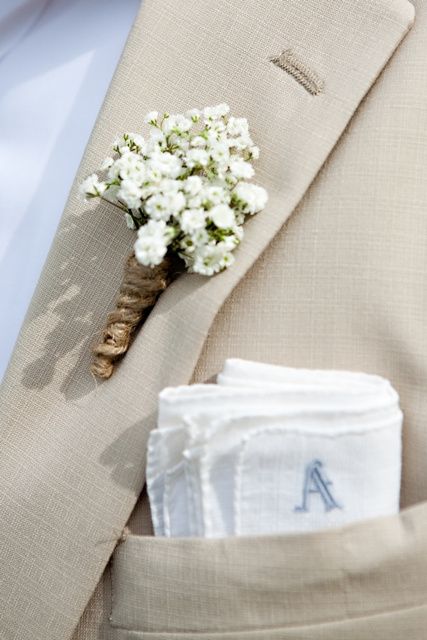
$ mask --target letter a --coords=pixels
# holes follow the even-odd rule
[[[319,460],[315,459],[306,466],[303,490],[303,497],[302,504],[294,509],[295,512],[309,512],[308,503],[310,494],[319,494],[325,506],[325,511],[329,511],[337,508],[342,509],[341,505],[337,503],[331,493],[329,487],[332,483],[326,476],[323,470],[323,463]]]

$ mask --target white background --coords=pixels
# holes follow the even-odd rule
[[[68,193],[92,128],[140,4],[140,0],[0,0],[0,314],[0,380],[5,369],[64,207]]]

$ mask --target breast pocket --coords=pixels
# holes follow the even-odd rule
[[[238,537],[216,539],[143,537],[131,535],[117,547],[113,558],[112,575],[113,603],[111,621],[114,640],[181,640],[185,638],[235,640],[278,638],[333,640],[359,640],[376,631],[375,639],[400,640],[404,637],[423,639],[427,618],[427,508],[421,505],[403,511],[400,515],[361,522],[351,526],[311,534]]]

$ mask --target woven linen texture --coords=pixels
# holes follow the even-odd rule
[[[154,422],[157,393],[163,386],[188,382],[213,319],[225,299],[283,225],[311,183],[355,111],[409,27],[413,17],[407,0],[310,1],[301,3],[272,0],[267,7],[255,0],[201,1],[145,0],[93,133],[3,385],[1,404],[0,490],[2,583],[0,589],[0,635],[8,640],[63,640],[69,638],[110,556],[143,486],[146,437]],[[197,369],[198,377],[214,371],[224,352],[298,365],[341,363],[343,368],[381,369],[405,398],[409,425],[404,494],[407,503],[425,496],[424,456],[426,446],[417,429],[425,409],[419,389],[424,375],[422,317],[421,263],[425,255],[421,204],[425,180],[410,167],[424,165],[419,144],[425,132],[420,79],[424,72],[420,50],[406,60],[405,75],[393,63],[379,81],[285,234],[279,234],[269,251],[239,287],[218,318]],[[98,165],[118,132],[139,129],[144,112],[155,108],[176,111],[228,100],[233,111],[248,118],[262,151],[257,178],[270,190],[270,207],[250,223],[234,269],[210,281],[184,276],[168,290],[133,345],[116,378],[97,387],[88,372],[91,343],[114,299],[131,238],[123,224],[113,224],[110,209],[80,202],[76,184]],[[270,55],[290,47],[326,80],[322,95],[312,96],[268,60]],[[408,144],[408,107],[417,114],[413,144]],[[87,638],[96,633],[96,623],[87,623]],[[385,108],[395,98],[394,114]],[[404,47],[396,56],[408,56]]]

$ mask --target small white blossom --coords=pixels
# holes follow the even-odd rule
[[[212,205],[215,205],[225,203],[229,203],[230,199],[230,195],[223,186],[217,185],[212,185],[205,188],[202,195],[204,201]]]
[[[224,103],[219,104],[213,107],[207,107],[203,110],[203,114],[204,118],[208,120],[212,120],[220,118],[226,116],[229,112],[230,109],[228,105]]]
[[[137,209],[142,205],[141,198],[141,190],[131,179],[126,179],[122,180],[120,188],[117,194],[118,200],[126,205],[130,209]]]
[[[139,134],[135,133],[127,133],[128,141],[128,145],[132,150],[136,150],[139,154],[144,154],[146,150],[146,142],[143,136]]]
[[[226,126],[223,120],[209,120],[207,124],[208,128],[208,137],[209,135],[213,141],[213,139],[218,140],[225,131]]]
[[[229,159],[230,153],[228,144],[225,142],[216,142],[210,146],[209,153],[212,159],[218,162],[222,162],[227,163]]]
[[[202,112],[198,109],[192,109],[188,111],[187,110],[186,116],[192,120],[194,122],[198,122],[200,119],[202,115]]]
[[[239,240],[233,235],[229,235],[231,236],[226,236],[222,242],[224,246],[224,249],[228,252],[232,252],[236,247],[239,243]]]
[[[268,195],[266,191],[263,187],[253,184],[243,182],[238,184],[237,184],[232,194],[241,202],[245,213],[254,214],[261,210],[267,205]]]
[[[250,147],[249,151],[252,159],[259,159],[260,151],[258,146],[253,145],[253,146]]]
[[[173,215],[177,215],[184,208],[186,203],[184,195],[180,192],[170,192],[165,194],[160,193],[152,196],[145,202],[144,209],[147,214],[154,220],[162,220],[167,221]]]
[[[114,180],[120,177],[122,179],[129,179],[141,184],[144,180],[146,171],[144,163],[142,159],[139,155],[128,150],[128,152],[119,157],[110,167],[108,173],[109,180]]]
[[[172,193],[167,196],[169,200],[168,207],[172,214],[175,215],[182,211],[186,203],[184,194],[181,191],[176,193]]]
[[[181,228],[185,233],[192,234],[196,231],[200,229],[204,229],[206,224],[206,212],[202,209],[186,209],[182,214],[180,220],[180,224]]]
[[[199,194],[202,189],[203,184],[202,179],[198,176],[190,176],[185,180],[183,184],[184,190],[188,195],[193,196]]]
[[[114,163],[114,159],[111,157],[107,157],[103,162],[101,165],[101,170],[104,171],[110,168]]]
[[[159,166],[156,164],[148,164],[147,162],[146,169],[146,180],[148,184],[152,183],[151,186],[156,192],[158,189],[158,184],[156,188],[156,183],[160,183],[164,177]]]
[[[101,196],[105,192],[106,188],[106,182],[99,181],[98,174],[92,174],[81,184],[80,188],[80,192],[86,197],[94,197]]]
[[[232,208],[225,204],[221,204],[213,207],[209,212],[209,216],[217,227],[225,229],[230,228],[234,225],[235,221],[234,213]]]
[[[187,198],[187,207],[190,208],[198,208],[204,206],[205,206],[205,204],[202,192],[199,192],[201,193],[194,196],[188,197]]]
[[[179,157],[184,157],[186,154],[190,146],[190,142],[185,138],[173,132],[168,139],[169,148],[173,148],[173,153]]]
[[[194,149],[190,149],[187,154],[186,159],[186,164],[188,168],[193,168],[197,166],[206,167],[209,161],[209,155],[205,150],[196,148]]]
[[[250,179],[254,174],[254,170],[252,166],[249,162],[244,161],[244,160],[240,158],[230,161],[230,171],[233,177],[237,179]]]
[[[207,139],[201,136],[196,136],[191,139],[191,143],[190,143],[192,147],[199,147],[203,148],[206,147],[207,143]]]
[[[197,229],[192,232],[191,237],[192,241],[196,247],[199,246],[203,246],[208,244],[209,242],[209,235],[206,229],[204,228],[199,228],[201,229]]]
[[[155,128],[150,131],[149,137],[147,141],[145,155],[149,156],[153,153],[165,147],[166,141],[165,134],[159,129]]]
[[[159,193],[152,196],[145,201],[144,206],[144,211],[151,219],[156,220],[168,220],[171,214],[167,209],[168,200],[163,194]]]
[[[248,135],[248,122],[246,118],[242,118],[230,117],[227,124],[227,131],[231,136],[235,136],[239,137]]]
[[[167,251],[167,247],[171,239],[171,235],[169,229],[164,221],[155,221],[151,220],[138,230],[138,237],[134,245],[135,256],[140,263],[145,266],[155,266],[161,263]]]
[[[234,257],[223,242],[221,242],[214,245],[209,245],[196,248],[193,265],[190,270],[201,275],[212,276],[233,263]]]
[[[165,140],[165,136],[163,132],[159,129],[152,129],[150,132],[149,138],[150,142],[158,144],[159,143],[163,143]]]
[[[159,183],[159,187],[160,191],[165,192],[174,193],[182,189],[184,183],[180,180],[167,178],[163,178]]]
[[[243,136],[228,139],[229,148],[235,152],[243,152],[249,150],[253,146],[252,141],[250,138]]]
[[[144,118],[144,123],[149,124],[156,124],[159,116],[159,113],[156,111],[149,111]]]
[[[182,172],[182,162],[178,157],[168,152],[156,151],[158,152],[153,153],[149,162],[149,166],[152,170],[157,171],[164,177],[177,178]]]
[[[189,131],[192,126],[193,122],[189,119],[182,115],[177,114],[179,115],[171,116],[164,120],[162,127],[163,131],[167,134],[174,132],[178,134],[183,133]]]
[[[139,229],[138,237],[142,237],[146,238],[151,237],[159,237],[164,239],[166,243],[169,237],[170,239],[170,233],[168,227],[164,221],[149,221]]]

